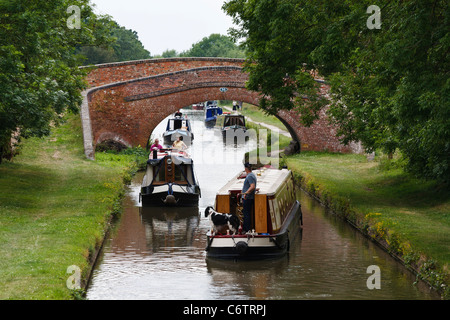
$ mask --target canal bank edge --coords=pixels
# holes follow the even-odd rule
[[[87,258],[88,266],[88,270],[82,270],[81,288],[78,290],[69,289],[74,300],[84,300],[86,297],[87,290],[91,282],[94,270],[97,265],[104,246],[112,231],[115,223],[119,220],[123,210],[122,202],[125,196],[126,187],[130,185],[133,178],[138,171],[144,170],[144,166],[142,161],[139,161],[139,157],[135,157],[137,158],[126,167],[125,166],[121,177],[123,182],[121,188],[117,189],[115,194],[113,196],[113,202],[111,210],[106,213],[107,219],[103,233],[103,237],[95,244],[93,250],[89,250],[89,254]]]
[[[318,201],[332,213],[344,220],[361,233],[380,247],[416,275],[417,279],[421,279],[437,292],[440,294],[442,299],[446,300],[450,300],[450,288],[448,282],[450,275],[444,271],[434,260],[423,253],[415,250],[411,245],[408,240],[401,238],[398,234],[387,228],[379,220],[374,222],[373,215],[369,214],[365,215],[358,212],[351,206],[350,200],[331,193],[313,177],[309,174],[296,169],[290,168],[294,176],[294,180],[299,187],[312,197]],[[284,156],[281,160],[282,165],[286,165],[287,161]]]

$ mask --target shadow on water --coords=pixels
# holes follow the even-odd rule
[[[209,228],[209,223],[202,213],[207,206],[213,204],[216,191],[243,166],[239,163],[215,165],[213,161],[196,166],[195,170],[202,190],[202,197],[197,208],[142,208],[139,203],[139,191],[143,174],[138,174],[133,181],[123,202],[124,212],[114,231],[106,242],[99,262],[94,271],[87,295],[87,299],[153,299],[157,300],[256,299],[324,299],[369,299],[373,300],[390,299],[440,299],[436,294],[420,283],[414,286],[415,276],[377,246],[336,216],[329,213],[316,201],[303,192],[298,190],[298,198],[302,205],[304,227],[291,245],[289,254],[280,259],[257,261],[226,261],[207,259],[205,254],[206,240],[205,235]],[[380,268],[381,288],[370,290],[366,284],[370,275],[366,271],[372,264]],[[201,117],[192,117],[196,136],[210,134],[204,130]],[[224,148],[221,144],[211,138],[210,148]],[[239,153],[238,157],[242,157],[242,150],[235,149],[228,152]]]

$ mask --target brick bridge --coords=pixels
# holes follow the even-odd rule
[[[259,93],[250,91],[245,88],[245,83],[248,78],[242,71],[243,60],[222,58],[174,58],[170,59],[151,59],[99,65],[92,67],[87,77],[89,89],[83,92],[82,119],[85,151],[87,158],[94,159],[95,145],[110,139],[128,146],[146,146],[153,129],[169,115],[182,108],[192,104],[209,100],[233,100],[258,105]],[[351,152],[358,151],[353,147],[343,146],[335,136],[336,130],[328,124],[325,113],[309,129],[301,126],[295,111],[281,111],[277,116],[285,125],[294,140],[299,142],[302,150],[326,150],[334,152]],[[320,90],[328,90],[324,84]],[[224,92],[221,88],[229,89]]]

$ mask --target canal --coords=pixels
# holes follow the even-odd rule
[[[190,149],[202,194],[198,208],[142,208],[139,203],[139,193],[143,173],[137,175],[130,186],[123,203],[124,208],[122,216],[107,240],[93,274],[86,298],[93,300],[139,300],[144,299],[157,300],[274,299],[293,300],[329,300],[360,299],[381,300],[390,299],[415,300],[440,299],[422,282],[415,283],[416,279],[414,275],[386,253],[346,223],[327,211],[317,202],[302,191],[298,190],[298,198],[302,205],[304,226],[292,244],[288,256],[276,260],[239,262],[208,260],[205,253],[206,241],[205,234],[210,226],[203,214],[206,207],[214,204],[215,192],[243,168],[242,161],[244,153],[255,146],[251,141],[243,146],[224,146],[220,135],[213,129],[206,129],[203,122],[203,111],[184,110],[191,120],[195,137]],[[164,120],[154,131],[154,136],[160,138],[166,124]],[[370,266],[379,269],[379,274],[374,274]],[[372,283],[379,283],[379,289],[371,287]]]

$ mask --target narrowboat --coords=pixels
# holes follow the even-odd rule
[[[180,112],[173,117],[169,119],[167,125],[166,130],[163,134],[164,142],[165,145],[172,146],[173,142],[177,140],[179,136],[183,136],[183,141],[187,146],[191,145],[194,138],[194,133],[193,135],[190,120],[185,117],[184,118]]]
[[[237,114],[224,113],[222,116],[217,118],[216,126],[220,128],[223,138],[228,142],[235,143],[239,143],[243,138],[245,142],[246,130],[247,132],[245,116]]]
[[[292,173],[289,169],[277,169],[270,167],[264,167],[253,171],[257,177],[257,189],[252,216],[252,231],[242,234],[242,230],[236,234],[213,234],[211,230],[207,233],[207,245],[206,250],[208,258],[229,259],[260,259],[281,257],[289,251],[290,244],[303,227],[301,206],[296,197],[295,185]],[[217,192],[214,207],[215,212],[238,215],[242,226],[243,216],[240,195],[246,175],[245,171],[238,174]]]
[[[223,114],[223,111],[221,107],[215,106],[210,106],[205,109],[205,125],[208,127],[214,127],[216,123],[217,117]]]
[[[199,197],[201,196],[200,192],[200,188],[196,179],[193,166],[193,161],[187,153],[183,151],[172,149],[161,149],[158,151],[153,151],[150,156],[151,158],[147,161],[146,172],[143,180],[139,197],[143,207],[157,207],[170,206],[189,207],[198,206]]]
[[[213,101],[207,101],[205,102],[205,106],[206,108],[211,107],[216,107],[217,105],[217,101],[215,100],[211,100]]]

